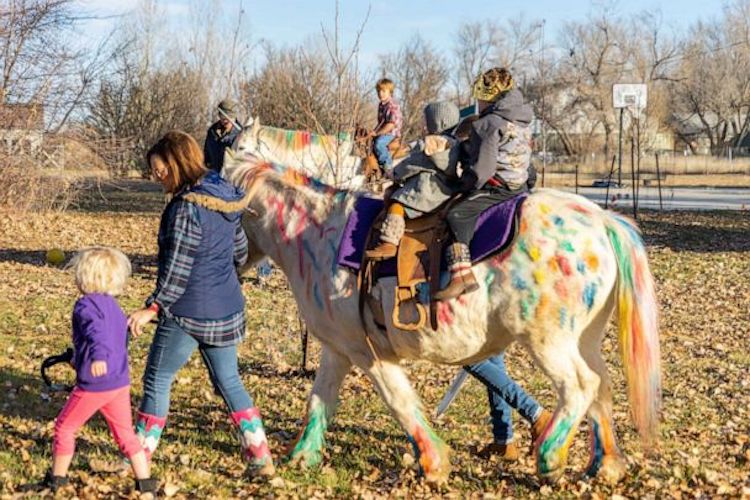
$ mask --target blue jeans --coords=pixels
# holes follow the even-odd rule
[[[487,387],[494,441],[501,444],[506,444],[512,441],[513,436],[512,413],[512,408],[516,409],[523,418],[532,423],[538,418],[542,411],[542,407],[517,384],[508,376],[504,362],[504,354],[500,354],[479,363],[463,367]]]
[[[373,145],[373,150],[379,165],[385,170],[390,169],[392,165],[393,161],[391,154],[387,146],[394,140],[395,136],[393,135],[386,134],[384,135],[380,135],[375,137]]]
[[[210,378],[216,392],[224,399],[231,413],[253,407],[253,401],[245,389],[239,376],[236,345],[219,347],[201,344],[181,328],[173,319],[161,318],[150,349],[143,379],[144,393],[140,408],[141,412],[164,418],[168,414],[171,385],[178,370],[183,367],[197,346],[209,373]]]

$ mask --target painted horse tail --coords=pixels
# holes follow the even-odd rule
[[[622,360],[628,385],[628,391],[632,418],[643,440],[647,445],[655,444],[658,439],[658,426],[661,401],[661,384],[660,351],[658,332],[658,319],[654,280],[649,267],[646,251],[639,231],[634,222],[613,212],[606,212],[605,219],[606,230],[617,260],[618,272],[617,291],[619,339]]]

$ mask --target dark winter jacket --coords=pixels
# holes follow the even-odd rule
[[[216,122],[209,128],[204,145],[204,160],[207,167],[220,173],[223,166],[225,150],[231,147],[241,131],[235,124],[229,132],[225,132],[220,122]]]
[[[432,212],[458,192],[456,181],[457,177],[456,171],[459,153],[459,144],[455,138],[446,134],[441,135],[429,135],[417,145],[410,155],[395,167],[394,174],[396,181],[402,185],[390,197],[403,205],[409,218],[414,218]]]
[[[462,177],[467,188],[481,189],[489,179],[494,177],[508,185],[509,189],[518,189],[526,184],[531,154],[531,123],[533,119],[533,112],[531,106],[525,102],[520,90],[514,89],[509,91],[490,107],[485,110],[473,124],[466,150],[466,161],[462,162],[463,168]]]

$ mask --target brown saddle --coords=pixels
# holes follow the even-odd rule
[[[406,229],[397,250],[397,283],[394,295],[394,305],[391,319],[395,327],[402,330],[412,331],[424,327],[429,316],[430,324],[433,330],[437,330],[437,302],[431,297],[440,287],[440,268],[443,249],[448,238],[448,228],[445,219],[448,209],[458,200],[458,196],[447,202],[439,212],[412,219],[406,219]],[[360,294],[360,314],[362,318],[365,300],[369,305],[378,323],[384,324],[384,310],[371,293],[372,287],[377,279],[380,262],[370,261],[363,255],[363,262],[359,272]],[[379,241],[380,228],[387,212],[387,203],[371,228],[368,236],[366,248],[370,248]],[[429,283],[429,295],[425,294],[423,285]]]

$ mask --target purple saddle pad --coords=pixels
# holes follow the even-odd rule
[[[475,228],[475,233],[470,246],[472,261],[477,262],[503,249],[508,241],[514,235],[515,217],[527,195],[524,193],[504,202],[494,205],[483,212],[478,219]],[[384,204],[384,200],[362,196],[357,201],[344,229],[338,252],[338,264],[356,271],[360,268],[366,240],[369,230],[375,219],[382,209]],[[380,265],[379,274],[383,276],[394,276],[396,272],[395,258],[384,262]]]

